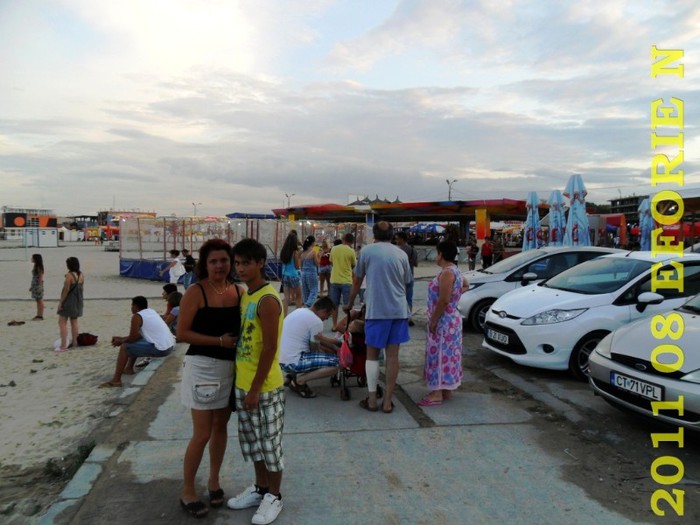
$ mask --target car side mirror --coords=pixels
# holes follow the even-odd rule
[[[522,278],[521,283],[522,286],[526,286],[532,282],[538,279],[538,275],[533,272],[529,272],[524,274]]]
[[[664,297],[658,293],[650,292],[642,292],[637,298],[637,303],[636,308],[639,312],[643,312],[647,307],[649,305],[656,305],[660,304],[664,301]]]

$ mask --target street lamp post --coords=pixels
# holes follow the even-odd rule
[[[295,193],[293,193],[289,194],[285,193],[285,197],[287,198],[287,208],[290,208],[291,204],[290,206],[291,197],[295,195]]]
[[[452,201],[451,194],[452,186],[456,181],[457,183],[457,179],[453,179],[451,182],[449,179],[446,179],[446,181],[448,185],[448,201]]]
[[[202,204],[201,202],[197,203],[192,202],[192,204],[194,208],[194,217],[198,216],[197,215],[197,206],[203,205]]]

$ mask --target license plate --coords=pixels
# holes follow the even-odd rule
[[[610,381],[612,385],[628,392],[633,393],[650,400],[661,401],[663,398],[663,387],[656,385],[620,374],[616,372],[610,372]]]
[[[509,342],[509,336],[496,331],[492,329],[487,329],[487,338],[502,344],[507,345]]]

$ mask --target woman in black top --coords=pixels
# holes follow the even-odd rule
[[[59,347],[53,349],[57,352],[62,352],[78,346],[77,338],[79,333],[78,318],[83,315],[83,287],[85,279],[84,275],[80,270],[80,265],[79,260],[75,257],[69,257],[66,261],[67,268],[69,271],[64,278],[64,285],[60,297],[57,309],[60,338]],[[72,342],[68,346],[67,341],[67,326],[70,319],[71,334]]]
[[[210,470],[208,484],[210,506],[219,508],[224,502],[224,493],[220,486],[219,477],[227,442],[227,424],[230,417],[229,398],[233,382],[236,344],[240,329],[240,297],[244,290],[231,281],[231,246],[221,239],[213,239],[204,243],[199,251],[200,256],[195,269],[198,282],[188,288],[180,304],[177,334],[178,340],[190,343],[185,359],[182,381],[181,397],[183,404],[192,410],[193,434],[184,456],[184,481],[180,502],[184,510],[197,518],[208,514],[208,508],[197,496],[195,479],[206,445],[209,444]]]

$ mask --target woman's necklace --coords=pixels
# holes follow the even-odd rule
[[[217,295],[223,295],[227,290],[229,286],[229,284],[230,283],[226,282],[224,289],[220,291],[215,287],[213,283],[209,280],[208,282],[213,289]]]

